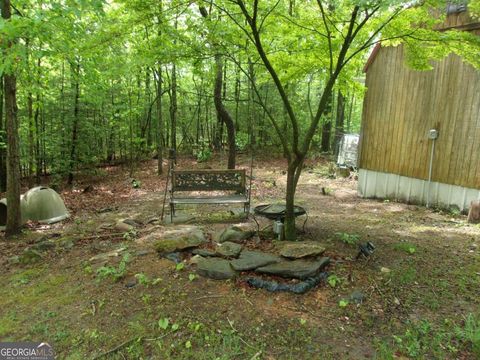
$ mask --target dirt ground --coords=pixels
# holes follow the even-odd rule
[[[137,240],[159,226],[166,178],[156,176],[155,161],[143,163],[133,175],[140,187],[134,188],[127,170],[120,167],[104,168],[85,176],[73,188],[60,192],[72,214],[68,221],[52,225],[28,223],[22,235],[7,241],[0,236],[0,341],[46,341],[53,345],[59,359],[109,358],[114,359],[469,359],[480,358],[480,227],[466,223],[466,217],[455,212],[442,211],[384,200],[368,200],[357,197],[355,178],[334,178],[328,161],[317,159],[307,163],[298,187],[296,203],[308,209],[308,220],[303,229],[303,218],[298,219],[299,240],[313,240],[324,244],[331,259],[328,281],[305,294],[275,293],[250,288],[240,277],[235,281],[215,281],[196,276],[194,265],[177,266],[171,261],[159,258],[153,249]],[[259,157],[255,161],[252,190],[253,205],[282,201],[286,180],[284,160]],[[253,219],[245,220],[236,211],[224,206],[199,206],[179,209],[179,214],[190,216],[188,223],[199,225],[209,239],[232,223],[256,228]],[[268,221],[260,219],[260,241],[250,241],[248,247],[266,249],[273,245]],[[226,162],[223,158],[200,164],[189,158],[180,158],[178,168],[215,168]],[[24,259],[25,250],[35,245],[40,239],[50,239],[54,246],[36,253],[40,258]],[[372,257],[355,260],[359,245],[369,241],[376,246]],[[127,218],[142,224],[134,231],[122,231],[115,227],[117,220]],[[94,261],[92,257],[120,249],[119,254]],[[240,156],[239,167],[249,167],[249,158]]]

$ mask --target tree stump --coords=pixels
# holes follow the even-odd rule
[[[480,200],[476,200],[478,201],[472,201],[470,207],[467,222],[475,224],[480,223]]]

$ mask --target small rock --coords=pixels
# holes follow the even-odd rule
[[[206,249],[196,248],[198,249],[194,249],[192,252],[193,255],[199,255],[203,257],[211,257],[216,255],[215,251],[210,250]]]
[[[240,228],[236,226],[230,226],[221,233],[218,239],[218,242],[221,243],[227,242],[242,243],[246,240],[253,236],[255,232],[253,231],[247,231]]]
[[[189,264],[194,264],[194,265],[198,264],[199,261],[204,258],[200,255],[195,255],[191,257],[189,261]]]
[[[284,257],[289,258],[297,259],[310,256],[315,256],[323,254],[326,248],[319,243],[313,242],[301,241],[303,242],[280,242],[275,246],[280,249],[280,255]]]
[[[120,253],[126,250],[126,247],[121,247],[121,248],[113,250],[109,252],[96,255],[88,260],[91,262],[99,261],[102,260],[106,260],[111,257],[116,257],[120,256]]]
[[[134,227],[131,225],[124,222],[124,220],[119,220],[115,225],[115,229],[116,229],[120,231],[125,232],[131,231]]]
[[[144,250],[138,250],[135,255],[138,257],[140,257],[148,255],[152,252],[151,250],[147,250],[143,249]]]
[[[394,297],[394,304],[398,306],[401,304],[399,299],[396,297]]]
[[[240,271],[254,270],[254,269],[275,263],[282,261],[281,257],[271,254],[262,252],[243,250],[240,255],[238,259],[231,261],[231,265],[235,270]]]
[[[225,242],[221,244],[219,244],[216,248],[216,253],[220,255],[220,256],[229,257],[238,257],[242,249],[242,245],[236,243],[230,242]]]
[[[163,255],[164,258],[168,260],[172,261],[176,264],[182,262],[181,255],[179,252],[174,252],[170,253]]]
[[[381,267],[380,271],[383,273],[390,273],[391,271],[389,268],[385,267]]]
[[[131,277],[133,278],[129,278],[126,282],[124,287],[131,288],[137,285],[137,279],[135,277]]]
[[[135,228],[137,228],[143,225],[140,221],[133,219],[125,219],[124,218],[123,223],[130,225]]]
[[[354,290],[349,297],[352,302],[356,304],[362,304],[365,298],[365,294],[359,290]]]
[[[304,279],[310,277],[314,275],[325,267],[330,263],[330,258],[326,257],[321,258],[313,261],[301,260],[286,260],[276,263],[255,269],[256,272],[277,275],[288,278],[293,278]]]
[[[236,272],[231,266],[230,261],[218,258],[203,258],[198,261],[198,266],[197,271],[199,275],[213,279],[218,280],[232,279],[236,276]]]

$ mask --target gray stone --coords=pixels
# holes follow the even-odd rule
[[[216,248],[216,253],[221,256],[226,257],[238,257],[242,249],[242,245],[236,243],[230,242],[225,242],[221,244],[219,244]]]
[[[191,257],[189,261],[189,264],[193,265],[197,265],[200,260],[205,258],[200,255],[195,255]]]
[[[351,301],[356,304],[360,304],[364,301],[365,297],[365,294],[359,290],[354,290],[351,294],[349,298],[350,300]]]
[[[154,245],[154,246],[159,253],[169,253],[173,252],[180,251],[191,248],[200,246],[206,242],[203,232],[196,226],[180,226],[173,229],[165,231],[161,233],[157,234],[158,238]],[[150,234],[151,237],[154,234]]]
[[[325,247],[318,243],[314,242],[300,241],[302,242],[286,242],[280,245],[280,255],[284,257],[290,258],[297,259],[310,256],[315,256],[323,254],[325,250]]]
[[[124,247],[122,247],[117,249],[116,249],[106,253],[102,253],[94,256],[88,260],[92,262],[100,261],[104,261],[110,259],[108,258],[116,257],[120,256],[122,252],[126,250],[128,248]]]
[[[222,280],[235,278],[236,274],[235,270],[231,266],[230,261],[218,258],[203,258],[198,260],[198,264],[197,273],[202,276],[217,280]]]
[[[163,256],[164,258],[173,262],[176,264],[178,264],[182,262],[181,254],[178,252],[171,252],[173,253],[164,254]]]
[[[282,261],[281,257],[271,254],[262,252],[243,250],[240,255],[239,258],[232,261],[231,264],[234,269],[238,271],[242,271],[253,270],[257,268],[276,263]]]
[[[196,250],[195,248],[192,252],[193,255],[199,255],[203,257],[211,257],[216,255],[216,252],[208,249],[204,249],[198,248]]]
[[[271,264],[263,267],[258,268],[254,271],[261,273],[276,275],[288,278],[293,278],[304,279],[310,277],[314,275],[328,265],[331,259],[327,257],[323,257],[316,260],[311,261],[305,260],[285,260],[278,263]]]
[[[123,222],[124,223],[129,225],[135,228],[137,228],[141,226],[142,224],[139,220],[131,219],[124,219]]]
[[[247,231],[235,226],[230,226],[221,233],[218,240],[219,243],[230,242],[238,243],[242,243],[254,235],[254,231]]]
[[[151,251],[153,250],[140,249],[142,250],[138,250],[135,254],[135,256],[140,257],[148,255],[153,252]]]

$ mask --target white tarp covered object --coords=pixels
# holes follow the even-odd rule
[[[339,145],[339,150],[337,160],[337,166],[342,167],[357,168],[357,158],[358,152],[359,134],[345,134],[342,138]]]
[[[62,199],[59,194],[52,189],[43,186],[39,186],[31,189],[21,196],[20,204],[21,212],[21,223],[23,224],[29,220],[36,221],[49,224],[61,221],[69,217],[69,214]],[[0,199],[0,230],[4,230],[6,223],[7,203],[6,199]]]

